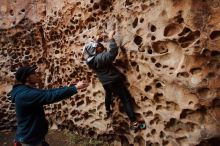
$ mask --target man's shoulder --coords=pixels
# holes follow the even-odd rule
[[[27,93],[27,92],[37,90],[34,88],[32,88],[26,85],[22,84],[18,85],[16,85],[13,87],[11,92],[12,94],[15,93],[16,95],[20,95],[24,93],[24,92]]]
[[[95,56],[97,58],[102,58],[104,56],[109,55],[109,51],[104,52],[100,53]]]
[[[15,91],[20,90],[24,88],[27,88],[26,85],[22,84],[15,84],[14,86],[13,84],[12,91],[12,92]]]

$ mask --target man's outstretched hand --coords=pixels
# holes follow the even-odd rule
[[[100,42],[104,41],[108,41],[106,40],[110,39],[108,40],[112,39],[115,34],[115,31],[113,30],[109,32],[108,35],[104,34],[98,34],[96,37],[96,41]]]
[[[77,90],[80,89],[86,89],[84,88],[88,87],[89,83],[88,85],[88,82],[84,81],[80,81],[78,82],[77,82],[75,86],[77,89]]]
[[[109,31],[108,38],[111,39],[112,39],[115,33],[115,31],[113,29],[110,33]]]
[[[104,37],[102,34],[99,34],[98,36],[97,34],[96,41],[101,42],[103,41]]]

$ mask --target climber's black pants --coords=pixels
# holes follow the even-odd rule
[[[131,101],[131,96],[129,92],[123,82],[114,82],[116,83],[111,83],[104,85],[103,86],[105,90],[105,105],[106,111],[110,111],[110,107],[112,103],[112,95],[115,94],[113,95],[118,95],[121,100],[122,103],[125,111],[127,114],[131,122],[134,122],[136,119],[135,114],[133,110],[133,107]]]

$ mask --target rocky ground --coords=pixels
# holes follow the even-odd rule
[[[50,146],[113,146],[110,144],[106,144],[108,143],[100,140],[95,140],[87,137],[87,138],[74,134],[70,133],[66,131],[50,130],[46,138],[46,141],[49,142]],[[13,141],[15,133],[16,132],[0,132],[0,145],[3,146],[12,146]]]

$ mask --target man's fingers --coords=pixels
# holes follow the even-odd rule
[[[114,37],[113,36],[115,33],[114,29],[113,31],[109,32],[109,37],[110,39]]]
[[[88,87],[88,85],[89,85],[87,81],[83,80],[84,81],[79,81],[76,85],[76,86],[78,89],[82,89]]]

